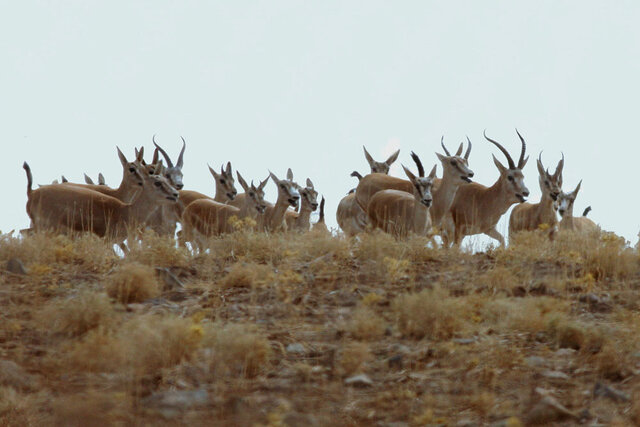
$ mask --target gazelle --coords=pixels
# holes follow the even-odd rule
[[[289,209],[285,212],[285,220],[287,224],[287,229],[289,230],[308,231],[310,226],[310,219],[311,213],[317,210],[318,206],[317,198],[318,194],[311,180],[307,178],[306,183],[306,187],[298,189],[301,199],[299,213]]]
[[[150,202],[157,206],[177,203],[178,192],[164,178],[157,176],[145,176],[145,184],[142,190],[131,203],[125,203],[114,197],[83,187],[68,185],[51,185],[32,190],[32,173],[26,161],[23,165],[27,175],[27,192],[28,200],[26,208],[35,230],[51,230],[64,233],[83,232],[91,232],[121,245],[132,228],[145,222],[150,213],[149,206]]]
[[[263,188],[266,181],[257,188],[253,183],[249,186],[240,174],[236,172],[238,180],[245,192],[246,197],[243,198],[243,203],[241,207],[237,207],[207,199],[198,199],[188,205],[185,209],[182,216],[182,238],[186,241],[190,241],[201,249],[205,246],[205,238],[226,233],[234,232],[234,228],[230,218],[234,216],[239,219],[247,217],[254,218],[258,215],[264,214],[266,207]]]
[[[140,173],[140,161],[143,155],[143,150],[140,151],[135,161],[129,162],[119,148],[116,146],[119,159],[123,168],[123,177],[119,187],[115,189],[104,185],[94,185],[73,183],[69,182],[62,185],[65,186],[70,186],[92,190],[115,198],[125,203],[130,203],[141,190],[143,185],[143,174]]]
[[[573,217],[574,202],[580,190],[582,181],[580,181],[576,188],[570,193],[561,192],[558,198],[558,212],[562,218],[559,224],[559,229],[580,232],[589,232],[598,230],[599,228],[593,221],[586,217],[591,209],[590,206],[586,209],[581,217]]]
[[[181,190],[183,187],[183,175],[182,171],[183,165],[183,158],[186,146],[186,142],[183,137],[181,137],[183,144],[182,148],[179,155],[176,163],[174,164],[164,149],[163,149],[155,142],[155,134],[152,139],[155,146],[160,152],[163,156],[165,160],[167,165],[164,169],[163,175],[165,176],[176,189]]]
[[[198,199],[209,199],[221,203],[225,203],[235,198],[237,194],[237,190],[236,190],[230,162],[228,162],[226,168],[221,167],[221,172],[218,173],[208,165],[209,170],[213,177],[214,178],[216,190],[213,198],[199,192],[191,190],[179,190],[181,204],[185,208],[192,202]]]
[[[266,201],[266,209],[264,214],[258,218],[258,225],[257,229],[263,231],[278,231],[286,228],[284,217],[288,207],[297,208],[300,197],[298,189],[299,187],[297,183],[293,182],[293,174],[290,167],[287,172],[287,178],[283,180],[278,179],[271,171],[269,176],[277,186],[278,192],[278,197],[275,205]],[[228,202],[231,206],[240,207],[243,205],[246,194],[240,194],[233,200]],[[261,183],[261,187],[267,182]]]
[[[504,237],[497,231],[496,226],[500,218],[513,203],[523,203],[530,192],[525,185],[522,170],[528,161],[528,157],[525,158],[526,144],[524,139],[516,129],[521,142],[521,152],[517,165],[513,160],[506,149],[497,142],[484,135],[486,139],[500,149],[508,160],[508,167],[506,167],[493,156],[494,162],[500,173],[498,180],[489,188],[477,183],[472,183],[461,186],[458,190],[451,207],[449,217],[455,230],[454,235],[454,243],[457,247],[465,236],[483,233],[499,241],[500,245],[505,246]]]
[[[562,190],[562,171],[564,163],[564,156],[558,163],[554,174],[550,174],[548,170],[544,168],[540,153],[537,163],[539,175],[539,183],[542,194],[541,200],[538,204],[523,203],[515,206],[511,213],[509,223],[509,237],[520,231],[533,231],[538,229],[545,223],[548,227],[548,231],[550,239],[554,237],[558,222],[554,205],[557,200]]]
[[[442,222],[449,210],[452,204],[459,187],[463,184],[470,183],[474,173],[468,166],[468,161],[472,147],[471,142],[467,136],[468,147],[464,155],[462,157],[463,144],[461,143],[455,155],[451,155],[444,144],[444,135],[441,139],[441,145],[446,155],[435,153],[443,166],[443,175],[442,179],[435,178],[434,185],[432,190],[433,202],[429,211],[433,227],[438,231],[442,232]]]
[[[102,173],[99,173],[98,178],[98,185],[106,185],[106,182],[104,177]],[[95,185],[95,184],[91,177],[89,177],[85,172],[84,177],[85,183],[91,185]]]
[[[431,190],[436,174],[436,165],[428,176],[424,177],[424,169],[416,155],[415,159],[419,170],[419,178],[403,165],[404,170],[412,186],[412,193],[392,189],[382,190],[374,194],[370,200],[367,211],[371,224],[375,228],[379,228],[388,233],[401,237],[405,237],[412,233],[426,236],[431,228],[431,222],[429,210],[433,200]]]
[[[325,218],[325,199],[323,195],[319,207],[319,221],[312,225],[312,231],[315,232],[323,232],[328,233],[329,231],[327,225],[326,227]]]
[[[339,226],[347,236],[353,236],[361,232],[366,228],[368,219],[365,210],[356,202],[355,190],[353,190],[340,200],[336,213],[336,218]],[[378,162],[373,159],[364,146],[363,147],[365,157],[370,166],[372,175],[374,173],[387,175],[392,164],[398,159],[400,149],[393,153],[388,159],[383,162]],[[350,176],[357,178],[359,182],[364,178],[358,171],[353,171]]]

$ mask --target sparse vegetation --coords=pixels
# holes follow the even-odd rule
[[[212,239],[207,252],[194,255],[167,239],[145,234],[125,259],[115,257],[111,246],[92,236],[68,237],[37,234],[18,239],[4,234],[0,240],[0,263],[19,258],[27,272],[0,274],[0,425],[76,425],[204,423],[214,418],[227,425],[341,425],[405,423],[411,425],[434,424],[523,425],[546,392],[571,412],[604,424],[632,425],[640,419],[636,396],[640,393],[640,297],[640,253],[617,236],[606,233],[579,236],[560,232],[552,242],[535,232],[519,234],[508,248],[475,253],[437,249],[426,237],[400,241],[381,233],[366,234],[352,240],[320,233],[263,235],[243,226],[235,233]],[[594,386],[598,381],[622,393],[594,396]],[[160,272],[167,271],[181,284],[171,285]]]

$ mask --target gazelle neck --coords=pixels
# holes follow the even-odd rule
[[[216,188],[215,192],[214,201],[221,203],[226,203],[228,200],[225,190],[220,184],[216,178],[215,182]]]
[[[496,182],[492,186],[488,188],[485,194],[488,199],[491,200],[491,205],[494,211],[494,214],[499,217],[503,215],[509,208],[512,204],[517,203],[513,200],[514,198],[512,192],[509,188],[507,180],[500,176]]]
[[[451,174],[445,172],[438,188],[433,190],[433,203],[429,210],[433,224],[432,225],[438,228],[444,216],[449,210],[454,200],[458,188],[460,184],[456,184],[455,181],[456,177]]]

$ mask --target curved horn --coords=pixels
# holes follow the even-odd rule
[[[411,156],[414,161],[415,162],[418,169],[419,175],[420,177],[424,177],[425,175],[425,173],[424,168],[418,156],[412,150],[411,155]]]
[[[517,135],[518,135],[521,141],[522,145],[522,147],[520,157],[518,163],[518,168],[522,168],[524,166],[524,162],[526,149],[526,144],[524,139],[516,128]]]
[[[497,146],[500,150],[506,156],[509,166],[510,169],[516,169],[515,165],[512,158],[511,157],[506,149],[500,144],[496,141],[489,138],[486,134],[486,128],[483,134],[484,134],[485,139]]]
[[[451,156],[451,155],[447,149],[444,144],[444,135],[442,135],[441,140],[441,145],[444,151],[447,156]]]
[[[468,136],[466,136],[468,142],[468,146],[467,150],[464,155],[464,159],[467,160],[468,160],[471,151],[472,145],[472,144]]]
[[[152,140],[156,148],[164,157],[167,163],[167,166],[171,168],[172,166],[173,168],[173,164],[165,150],[163,149],[156,143],[155,139],[155,135],[154,133]]]
[[[183,157],[185,150],[186,146],[186,142],[184,138],[181,135],[181,138],[183,142],[183,146],[179,155],[176,166],[179,170],[180,169],[183,167]]]

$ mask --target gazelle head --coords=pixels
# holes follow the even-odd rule
[[[559,161],[554,174],[550,174],[548,170],[543,167],[540,153],[539,157],[537,160],[537,166],[539,174],[539,184],[543,195],[547,195],[554,201],[556,201],[562,190],[562,172],[564,161],[564,157]]]
[[[516,131],[521,141],[521,152],[517,165],[513,160],[506,149],[502,145],[486,136],[486,129],[483,136],[490,142],[497,146],[503,153],[507,159],[508,163],[508,168],[498,161],[494,154],[493,158],[494,162],[501,175],[500,180],[506,183],[507,187],[512,194],[516,202],[524,202],[529,195],[529,191],[524,183],[524,177],[522,171],[528,160],[528,155],[525,159],[526,145],[524,139],[516,129]]]
[[[572,217],[573,213],[573,206],[576,198],[580,190],[582,179],[573,191],[568,193],[562,192],[560,194],[557,201],[558,203],[558,212],[562,218],[567,214]]]
[[[441,139],[441,145],[446,155],[435,153],[441,162],[443,167],[443,176],[452,176],[459,179],[459,183],[468,182],[466,183],[472,182],[471,178],[474,176],[474,172],[468,168],[468,159],[471,151],[472,145],[468,137],[467,136],[468,146],[464,156],[461,157],[463,149],[463,143],[461,143],[455,155],[451,155],[444,144],[444,135]]]
[[[154,144],[156,148],[163,156],[167,164],[164,170],[163,174],[171,183],[174,186],[179,190],[183,188],[183,175],[182,171],[183,163],[183,157],[186,146],[186,142],[183,137],[181,137],[183,144],[182,148],[177,161],[175,165],[171,160],[167,153],[155,142],[155,134],[152,139]]]
[[[314,188],[312,181],[308,178],[307,178],[305,187],[298,187],[301,199],[301,209],[307,206],[312,210],[310,211],[316,211],[318,207],[318,200],[317,202],[318,192]]]
[[[237,170],[236,172],[238,181],[245,192],[246,196],[251,204],[257,211],[260,214],[264,214],[266,207],[266,203],[264,199],[264,189],[268,181],[268,177],[264,180],[256,187],[253,182],[249,186]]]
[[[412,152],[411,155],[417,166],[419,174],[418,178],[406,167],[402,165],[406,175],[414,186],[414,195],[419,202],[427,207],[431,206],[433,199],[431,192],[434,180],[436,176],[436,171],[437,165],[434,166],[429,175],[425,177],[425,172],[422,164],[418,156]]]
[[[135,186],[144,186],[144,181],[143,176],[140,172],[139,167],[139,162],[144,152],[139,152],[137,157],[134,162],[129,162],[124,155],[121,150],[117,147],[118,156],[120,160],[123,167],[123,180],[129,188],[135,188]]]
[[[161,175],[153,174],[144,175],[145,188],[149,188],[155,199],[157,199],[157,203],[162,204],[173,204],[177,202],[179,194],[176,188],[172,186],[169,180]]]
[[[400,150],[398,150],[391,155],[386,161],[382,162],[378,162],[373,159],[364,146],[363,147],[365,157],[371,168],[371,173],[377,173],[388,174],[390,167],[397,159],[399,155]]]
[[[235,181],[232,174],[231,165],[228,161],[226,168],[221,167],[221,171],[222,172],[218,173],[212,168],[208,165],[210,172],[214,178],[216,185],[216,194],[225,194],[228,199],[232,200],[236,197],[237,193],[235,186]]]
[[[276,175],[271,172],[269,172],[272,179],[277,186],[278,190],[278,200],[286,200],[291,207],[297,208],[300,197],[298,189],[298,185],[293,180],[293,174],[290,167],[287,172],[287,178],[283,180],[278,179]]]

